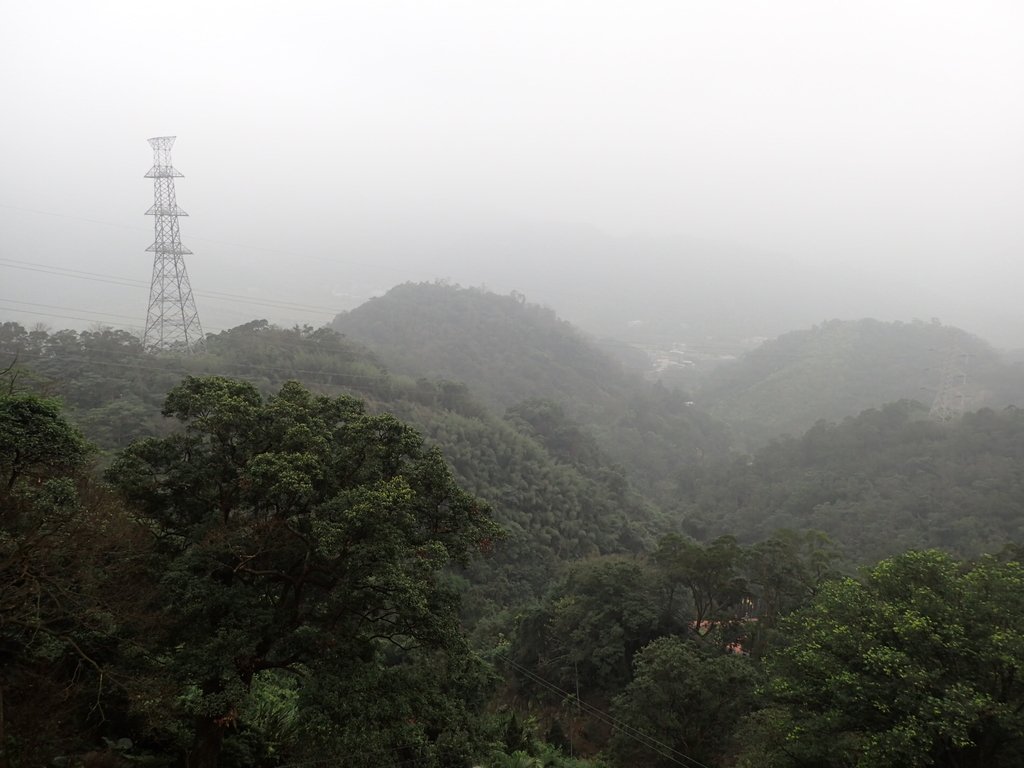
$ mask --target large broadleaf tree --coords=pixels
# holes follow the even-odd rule
[[[168,394],[163,414],[180,420],[182,428],[167,438],[137,441],[114,462],[107,476],[156,537],[161,625],[160,677],[172,683],[139,707],[170,709],[179,725],[176,738],[189,766],[213,766],[233,755],[242,763],[260,758],[250,752],[268,694],[288,702],[295,725],[288,754],[308,757],[344,754],[348,764],[384,766],[417,759],[422,764],[464,765],[476,746],[472,715],[486,675],[464,643],[457,621],[457,595],[447,587],[446,569],[489,547],[498,532],[486,505],[459,489],[438,451],[425,449],[419,434],[390,416],[371,414],[354,398],[317,396],[292,381],[266,399],[250,384],[217,377],[190,377]]]
[[[781,622],[786,644],[767,657],[769,705],[754,718],[746,737],[745,765],[886,768],[921,766],[974,768],[1022,765],[1024,754],[1024,567],[1015,560],[990,556],[967,564],[935,550],[909,552],[878,564],[860,580],[851,578],[826,583],[811,603]]]

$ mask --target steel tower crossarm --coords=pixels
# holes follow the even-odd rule
[[[145,214],[154,217],[154,242],[146,251],[154,253],[152,276],[147,317],[143,339],[144,349],[151,352],[179,351],[193,353],[204,349],[205,341],[195,301],[187,273],[184,256],[193,253],[181,244],[178,218],[189,215],[177,205],[174,179],[183,177],[172,165],[170,154],[176,136],[154,137],[148,140],[154,152],[154,164],[145,177],[154,179],[154,203]]]

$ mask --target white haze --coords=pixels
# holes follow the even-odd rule
[[[327,322],[332,314],[402,281],[443,278],[505,291],[515,288],[600,331],[612,333],[640,310],[679,312],[679,333],[767,335],[832,317],[942,318],[1004,345],[1024,345],[1024,304],[1019,298],[1024,220],[1024,4],[1017,2],[767,0],[723,2],[429,2],[49,2],[6,3],[0,21],[0,317],[65,327],[96,321],[138,326],[143,320],[151,238],[148,136],[177,135],[178,201],[192,216],[182,221],[182,239],[195,253],[188,264],[204,324],[210,331],[260,316],[283,322]],[[131,285],[39,272],[40,264],[118,277]],[[207,292],[249,296],[276,306],[245,305]]]

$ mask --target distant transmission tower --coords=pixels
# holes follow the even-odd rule
[[[954,339],[950,343],[942,371],[942,378],[930,411],[930,416],[938,421],[948,422],[956,420],[964,415],[966,408],[967,362],[969,355],[962,352],[959,343]]]
[[[147,317],[143,340],[144,350],[157,352],[175,350],[194,352],[201,350],[205,344],[197,310],[187,274],[184,257],[193,252],[181,245],[178,218],[189,214],[177,207],[174,178],[183,176],[171,164],[170,152],[176,137],[167,136],[147,139],[154,151],[154,165],[144,177],[154,179],[155,204],[145,214],[155,216],[155,241],[147,250],[155,253]]]

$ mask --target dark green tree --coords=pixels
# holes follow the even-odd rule
[[[633,655],[658,635],[659,617],[654,581],[650,572],[640,560],[618,557],[588,559],[574,564],[552,588],[543,603],[522,617],[513,646],[513,654],[517,663],[568,691],[604,697],[620,689],[631,678]]]
[[[780,619],[809,601],[825,581],[836,576],[835,563],[840,557],[837,548],[825,535],[815,531],[800,533],[782,529],[770,538],[747,548],[744,555],[745,567],[755,621],[747,622],[744,646],[753,656],[760,656],[768,646]]]
[[[5,492],[12,493],[19,481],[39,484],[55,477],[65,476],[81,467],[88,452],[88,446],[82,435],[63,418],[59,402],[26,394],[0,396],[0,484]]]
[[[912,551],[885,561],[868,572],[862,582],[851,578],[826,583],[811,604],[790,616],[780,624],[790,641],[768,657],[770,706],[755,719],[747,735],[746,765],[886,768],[900,766],[996,767],[1022,765],[1024,753],[1024,566],[987,557],[967,566],[938,551]]]
[[[718,764],[729,746],[730,739],[737,722],[752,709],[755,686],[755,667],[747,657],[717,649],[690,639],[672,636],[659,638],[641,650],[635,657],[635,673],[632,681],[613,702],[612,714],[629,728],[617,730],[612,740],[612,750],[621,765],[674,766],[687,761],[682,756],[710,765]]]
[[[732,536],[722,536],[705,546],[671,533],[662,539],[652,557],[664,594],[663,620],[670,626],[678,623],[679,606],[684,605],[691,611],[687,625],[698,633],[703,634],[714,625],[730,622],[738,617],[741,604],[748,596],[747,584],[742,571],[744,551]]]
[[[388,415],[367,415],[361,403],[349,397],[315,396],[293,381],[266,400],[249,384],[217,377],[189,378],[169,393],[163,414],[180,420],[183,430],[167,438],[144,440],[128,448],[107,475],[159,539],[160,600],[168,628],[163,639],[166,675],[174,689],[158,704],[170,707],[188,741],[182,744],[189,766],[215,766],[226,738],[241,730],[256,706],[253,682],[266,673],[293,677],[306,728],[305,749],[345,749],[355,765],[388,765],[404,759],[397,746],[415,751],[411,757],[454,765],[467,761],[473,738],[452,745],[453,733],[470,727],[467,712],[482,677],[459,633],[456,596],[437,577],[447,565],[465,563],[474,551],[488,548],[498,532],[484,504],[460,490],[437,451],[424,449],[419,434]]]
[[[554,456],[563,462],[595,467],[607,462],[596,440],[578,423],[567,416],[562,406],[550,400],[532,399],[515,405],[506,411],[505,418],[521,431],[537,439]]]
[[[145,549],[142,533],[88,477],[89,444],[64,418],[58,403],[32,395],[0,395],[0,765],[46,765],[57,755],[88,751],[117,718],[111,697],[124,695],[123,650],[130,638],[122,619],[131,612],[132,598],[145,588],[133,583],[138,573],[136,553]]]

